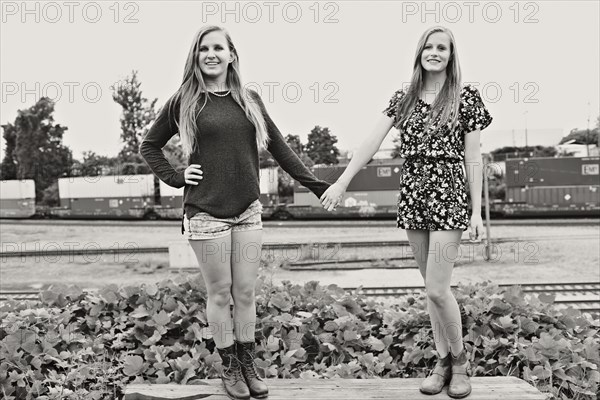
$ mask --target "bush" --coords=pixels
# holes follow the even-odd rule
[[[76,287],[53,287],[41,293],[39,302],[7,301],[0,308],[0,356],[3,360],[0,370],[1,389],[5,399],[89,399],[120,398],[126,383],[139,382],[195,384],[198,379],[217,378],[220,363],[205,315],[205,291],[200,276],[182,276],[155,284],[136,286],[107,286],[96,293],[84,293]],[[424,377],[435,361],[432,333],[424,296],[402,298],[390,308],[356,294],[347,294],[337,286],[322,287],[316,281],[300,286],[285,282],[277,287],[262,276],[257,284],[257,364],[262,376],[285,378],[371,378]],[[505,290],[489,283],[459,286],[455,295],[463,311],[463,331],[466,347],[471,353],[474,376],[515,376],[526,380],[556,399],[594,399],[598,391],[600,338],[598,332],[599,322],[573,309],[557,310],[552,304],[553,299],[543,295],[526,297],[518,286]]]

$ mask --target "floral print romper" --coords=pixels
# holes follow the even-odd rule
[[[430,105],[419,99],[409,117],[402,125],[400,131],[401,142],[399,155],[406,160],[403,166],[400,179],[400,193],[398,198],[397,227],[404,229],[441,230],[468,229],[470,220],[467,208],[466,175],[463,168],[465,148],[464,135],[477,129],[483,130],[491,123],[492,118],[485,106],[477,89],[469,84],[462,88],[460,96],[459,117],[457,126],[452,130],[447,126],[435,130],[428,135],[424,135],[424,125],[430,115]],[[397,121],[397,104],[405,95],[405,91],[399,90],[394,93],[383,113]],[[433,128],[438,128],[434,122]]]

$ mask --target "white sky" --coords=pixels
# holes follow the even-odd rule
[[[599,112],[599,40],[599,1],[467,2],[336,1],[258,2],[137,1],[133,2],[26,2],[27,13],[21,1],[3,1],[0,47],[0,78],[2,85],[0,123],[13,122],[18,109],[31,107],[42,94],[57,97],[55,121],[69,128],[63,139],[78,159],[86,149],[102,155],[116,155],[120,147],[120,107],[112,100],[110,86],[137,69],[145,96],[161,105],[180,86],[185,59],[195,32],[204,24],[220,24],[229,30],[240,55],[243,82],[260,88],[269,113],[283,134],[299,134],[304,143],[314,125],[327,126],[339,139],[338,148],[349,150],[357,147],[369,132],[393,92],[410,79],[417,40],[429,26],[441,24],[451,29],[455,36],[465,82],[476,82],[495,121],[482,135],[484,152],[506,145],[525,145],[524,130],[527,123],[530,144],[553,145],[572,128],[586,128],[588,115],[593,128]],[[391,147],[393,130],[382,147]]]

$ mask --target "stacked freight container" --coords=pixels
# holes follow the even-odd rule
[[[178,218],[182,215],[183,195],[183,188],[174,188],[160,181],[160,189],[161,207],[156,207],[155,211],[159,214],[161,218]],[[260,200],[265,210],[264,217],[269,216],[268,206],[276,207],[278,196],[278,168],[264,168],[260,170]]]
[[[29,218],[35,214],[35,184],[33,180],[4,180],[0,182],[0,218]]]
[[[374,160],[359,171],[351,181],[343,198],[341,205],[335,211],[330,213],[324,210],[318,198],[309,190],[295,182],[294,191],[294,203],[286,208],[290,215],[295,218],[314,217],[322,218],[351,217],[388,217],[396,215],[396,207],[399,190],[400,175],[403,161],[402,159],[387,159],[385,160]],[[313,168],[313,172],[316,177],[331,183],[335,182],[348,165],[336,165],[334,166],[318,166]]]
[[[55,210],[54,215],[59,217],[92,218],[142,218],[147,212],[151,211],[154,204],[154,179],[152,174],[144,175],[125,175],[59,178],[58,182],[61,210]]]
[[[512,215],[600,215],[600,166],[599,157],[563,157],[561,158],[537,158],[507,159],[506,164],[506,195],[505,214]]]

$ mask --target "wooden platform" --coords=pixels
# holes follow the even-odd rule
[[[418,389],[422,379],[418,378],[400,379],[264,379],[270,389],[269,400],[351,400],[387,399],[391,400],[450,399],[446,392],[447,387],[439,394],[434,396],[421,394]],[[225,393],[220,380],[216,379],[204,380],[206,384],[198,385],[181,385],[165,384],[161,385],[141,384],[131,384],[126,388],[124,400],[156,400],[163,399],[194,400],[198,399],[217,400],[228,400],[229,398]],[[524,381],[515,377],[475,377],[471,379],[472,393],[465,399],[472,400],[545,400],[546,396]]]

